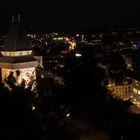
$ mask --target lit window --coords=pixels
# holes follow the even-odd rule
[[[140,95],[140,90],[138,90],[138,94]]]
[[[136,93],[137,93],[137,89],[135,88],[133,88],[133,92]]]

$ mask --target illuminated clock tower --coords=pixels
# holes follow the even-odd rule
[[[4,85],[10,89],[11,89],[11,86],[9,85],[19,86],[24,85],[25,87],[25,88],[29,87],[34,86],[33,81],[36,81],[36,75],[35,68],[37,65],[37,61],[32,54],[32,47],[27,37],[24,29],[22,25],[20,20],[20,16],[18,14],[18,17],[13,17],[12,20],[11,26],[4,44],[4,46],[1,51],[0,63],[1,73],[2,83],[4,83]]]

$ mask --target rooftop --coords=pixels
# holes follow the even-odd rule
[[[5,51],[17,51],[28,50],[32,50],[32,47],[26,35],[26,33],[24,29],[20,19],[20,15],[16,16],[18,17],[14,17],[13,15],[12,20],[11,26],[8,33],[8,34],[4,43],[4,46],[2,50]]]

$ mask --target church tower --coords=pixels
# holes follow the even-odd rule
[[[20,20],[20,15],[17,16],[19,17],[12,17],[12,23],[5,41],[4,46],[0,52],[1,54],[0,60],[1,76],[2,80],[1,78],[3,84],[10,89],[12,85],[13,86],[19,86],[24,85],[26,89],[27,88],[33,86],[33,81],[37,80],[36,79],[36,75],[35,68],[37,65],[37,60],[33,57],[32,52],[32,47],[27,37],[24,29],[22,24]]]

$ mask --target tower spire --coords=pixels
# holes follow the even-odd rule
[[[29,41],[25,31],[23,25],[20,20],[20,14],[16,15],[18,16],[13,16],[12,19],[12,23],[9,30],[8,34],[5,40],[5,44],[3,48],[3,50],[8,51],[17,51],[28,50],[32,50],[32,47]]]

